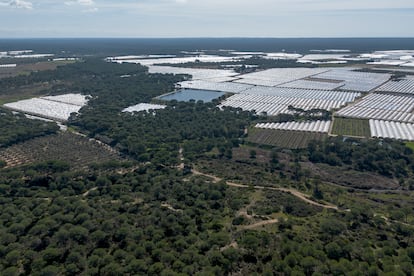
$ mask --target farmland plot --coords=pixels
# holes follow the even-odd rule
[[[347,136],[360,137],[371,137],[371,135],[369,121],[365,119],[340,118],[336,117],[338,118],[334,118],[332,129],[332,134],[337,135]]]
[[[269,145],[284,148],[295,149],[306,148],[311,140],[324,140],[329,136],[325,133],[300,131],[284,130],[262,129],[255,129],[247,136],[247,141],[257,144]]]
[[[6,161],[8,167],[14,167],[34,162],[55,161],[63,161],[69,163],[72,168],[78,169],[85,168],[89,165],[95,163],[100,163],[112,160],[123,160],[118,153],[107,146],[77,135],[66,132],[55,135],[51,135],[33,139],[19,144],[14,145],[4,149],[0,150],[0,160]]]

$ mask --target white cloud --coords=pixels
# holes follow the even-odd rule
[[[65,4],[68,5],[77,5],[88,6],[92,6],[96,3],[92,0],[72,0],[70,1],[66,1]]]
[[[30,2],[22,0],[10,0],[12,1],[4,2],[0,2],[0,6],[5,6],[23,9],[31,9],[33,8],[33,4]]]

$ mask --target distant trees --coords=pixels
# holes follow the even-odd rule
[[[311,162],[320,163],[326,163],[332,166],[350,165],[354,169],[360,171],[372,171],[388,177],[396,177],[394,178],[406,177],[412,169],[409,165],[414,161],[414,155],[411,149],[407,148],[402,142],[387,139],[385,140],[358,140],[350,139],[342,140],[345,138],[339,137],[334,138],[330,138],[325,141],[313,141],[308,145],[307,152],[308,157]]]

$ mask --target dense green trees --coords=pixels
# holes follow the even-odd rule
[[[406,235],[395,226],[384,224],[381,231],[359,212],[347,213],[329,212],[322,216],[316,215],[320,210],[310,213],[303,212],[306,204],[289,196],[290,204],[301,208],[287,215],[288,223],[281,221],[276,231],[260,230],[238,230],[226,218],[235,217],[241,205],[248,190],[227,187],[221,183],[214,184],[207,182],[201,178],[184,176],[177,170],[165,168],[161,170],[151,165],[146,165],[139,170],[121,175],[104,171],[76,172],[65,169],[56,170],[52,165],[41,164],[17,169],[2,170],[0,180],[3,185],[0,191],[1,210],[0,215],[0,270],[3,275],[14,275],[18,272],[32,275],[87,274],[91,275],[140,274],[152,275],[207,274],[225,275],[234,272],[267,274],[278,273],[303,275],[322,274],[340,275],[345,273],[364,274],[369,271],[409,274],[413,267],[414,252],[411,240],[403,247],[398,244]],[[34,186],[30,184],[33,179],[48,174],[49,182],[48,186]],[[286,198],[274,195],[268,198],[274,206],[286,204]],[[82,182],[83,188],[78,190],[68,183]],[[316,224],[302,225],[305,217],[311,218]],[[85,196],[81,195],[87,190],[91,191]],[[383,238],[377,239],[380,232]],[[261,213],[260,208],[254,211]],[[236,247],[228,246],[236,243]]]
[[[55,123],[47,122],[39,120],[34,120],[26,118],[23,114],[14,114],[7,110],[0,108],[0,124],[1,128],[0,137],[0,147],[4,147],[9,146],[13,144],[25,141],[35,137],[56,133],[60,129]]]
[[[327,139],[326,141],[314,141],[309,144],[307,153],[310,161],[318,163],[326,163],[333,166],[349,166],[358,171],[367,171],[376,172],[387,177],[404,178],[408,176],[413,171],[414,157],[413,151],[403,143],[398,141],[388,139],[382,140],[365,140],[347,139],[340,137]]]

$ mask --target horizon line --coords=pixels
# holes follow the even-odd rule
[[[221,37],[209,36],[196,36],[192,37],[188,36],[166,37],[159,36],[161,37],[109,37],[101,36],[103,37],[95,36],[89,36],[91,37],[83,36],[78,37],[74,36],[63,36],[61,37],[0,37],[0,40],[17,39],[414,39],[414,36],[353,36],[308,36],[286,37],[282,37],[260,36],[257,37],[253,36],[225,36]]]

